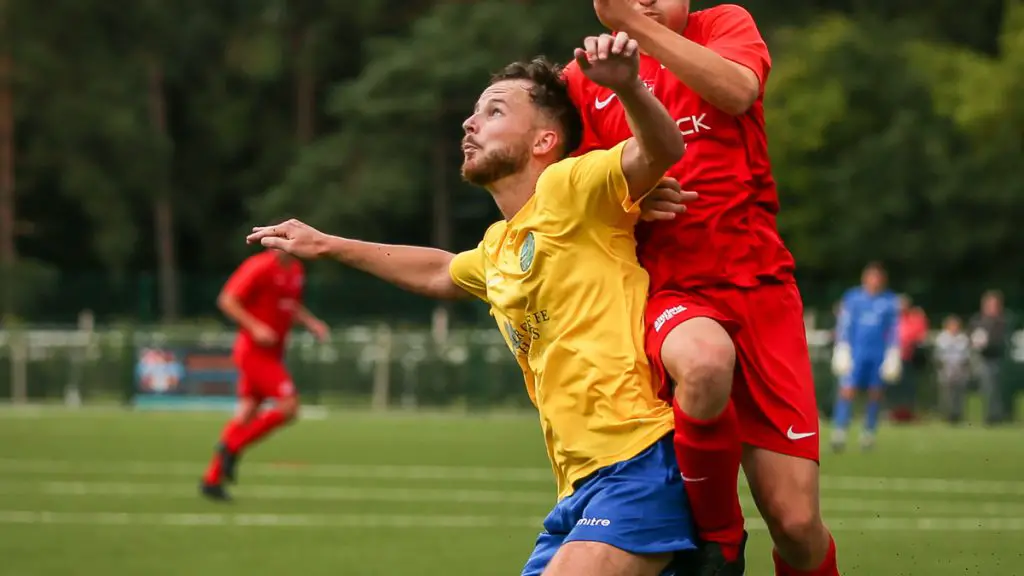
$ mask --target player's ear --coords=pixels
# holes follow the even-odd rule
[[[556,131],[548,129],[542,129],[537,132],[533,147],[533,154],[536,156],[544,156],[549,154],[556,150],[560,143],[560,138]]]

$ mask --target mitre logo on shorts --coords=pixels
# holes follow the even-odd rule
[[[611,521],[607,519],[595,518],[582,518],[576,522],[576,526],[594,526],[607,527],[611,525]]]
[[[658,333],[665,323],[672,318],[685,311],[686,309],[684,306],[678,305],[663,311],[656,319],[654,323],[654,329]]]

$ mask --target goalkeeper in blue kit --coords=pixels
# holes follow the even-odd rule
[[[840,306],[832,364],[833,373],[839,378],[839,389],[833,415],[832,449],[839,452],[845,448],[848,428],[852,415],[852,405],[858,391],[866,391],[868,397],[864,428],[861,435],[862,449],[870,449],[874,444],[885,385],[898,383],[901,375],[902,363],[897,338],[899,315],[898,297],[886,288],[886,272],[880,264],[873,263],[864,268],[861,286],[852,288],[845,293]]]

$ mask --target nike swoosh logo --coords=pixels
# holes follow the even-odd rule
[[[814,436],[818,433],[814,432],[804,433],[796,433],[791,425],[787,431],[787,438],[791,440],[798,440],[803,439]]]
[[[689,478],[684,475],[681,475],[682,479],[686,482],[698,482],[703,481],[708,479],[707,477],[695,478]]]
[[[603,109],[609,105],[616,96],[613,92],[603,101],[598,98],[595,98],[595,108],[599,110]]]

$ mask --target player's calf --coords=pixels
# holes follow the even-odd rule
[[[853,404],[856,397],[856,387],[849,383],[845,383],[840,386],[836,399],[833,411],[832,419],[833,423],[833,430],[831,438],[831,446],[833,451],[837,453],[844,451],[847,440],[847,429],[852,418]]]
[[[218,446],[217,455],[220,459],[221,476],[228,482],[233,483],[237,483],[237,464],[242,454],[232,452],[228,449],[226,444],[222,443]]]
[[[876,432],[878,427],[884,393],[884,389],[882,384],[878,384],[869,389],[866,410],[864,427],[861,436],[861,446],[862,450],[869,450],[874,447]]]

